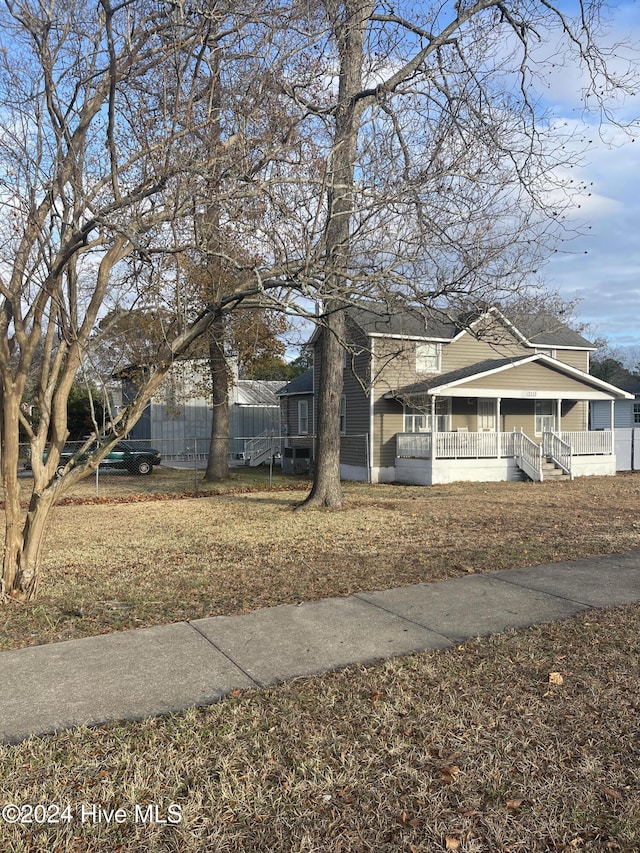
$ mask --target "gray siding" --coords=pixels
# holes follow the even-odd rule
[[[596,430],[609,429],[611,426],[611,406],[609,401],[593,401],[590,406],[590,415],[591,429]],[[633,403],[635,402],[631,400],[617,400],[614,404],[614,428],[630,428],[637,426],[634,422]]]
[[[366,466],[368,462],[368,450],[367,445],[370,426],[370,360],[369,343],[367,337],[348,320],[347,327],[349,350],[346,355],[343,376],[343,392],[346,397],[346,425],[345,434],[341,436],[341,449],[340,460],[343,465]]]

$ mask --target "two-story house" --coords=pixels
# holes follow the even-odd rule
[[[595,348],[577,332],[548,316],[523,316],[514,323],[497,309],[490,309],[472,323],[428,318],[417,312],[405,310],[392,313],[369,305],[348,309],[344,370],[344,392],[341,403],[341,473],[345,479],[422,484],[520,479],[616,473],[612,431],[588,431],[589,402],[627,399],[633,395],[589,375],[589,355]],[[318,330],[309,342],[314,346],[312,413],[306,425],[318,423],[315,402],[320,374]]]

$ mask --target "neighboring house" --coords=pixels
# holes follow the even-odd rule
[[[613,407],[614,401],[632,398],[630,394],[589,375],[589,355],[595,348],[578,333],[550,317],[526,317],[514,324],[496,309],[490,309],[470,325],[447,320],[427,320],[417,312],[387,313],[371,306],[348,309],[343,396],[341,403],[341,474],[345,479],[422,484],[477,480],[482,481],[520,479],[525,474],[536,481],[563,472],[573,476],[616,473],[612,431],[592,432],[588,430],[589,402],[598,401]],[[317,397],[320,367],[319,331],[310,340],[314,345],[314,401]],[[297,397],[283,394],[280,403]],[[315,408],[310,424],[318,422]]]
[[[160,449],[165,460],[191,458],[195,456],[205,459],[208,453],[212,416],[209,367],[206,359],[177,361],[164,381],[158,393],[153,397],[142,416],[129,435],[130,439],[142,439],[151,442]],[[232,380],[229,391],[229,452],[232,458],[238,458],[247,452],[247,447],[254,438],[268,434],[278,437],[280,429],[280,408],[276,392],[285,384],[281,381],[238,380],[236,367],[231,362]],[[123,382],[123,403],[136,391],[135,384],[125,378]]]
[[[315,435],[314,428],[314,370],[309,368],[278,391],[277,396],[280,401],[281,432],[282,438],[282,470],[286,473],[304,473],[308,471],[313,457]]]
[[[631,399],[616,400],[613,407],[613,426],[615,430],[615,440],[616,466],[618,471],[640,470],[640,381],[621,385],[631,395]],[[608,430],[612,428],[612,412],[611,407],[602,401],[593,401],[590,406],[590,427],[594,430]]]
[[[623,400],[615,400],[613,428],[640,428],[640,381],[632,384],[625,384],[621,386],[626,391],[630,393],[631,397]],[[590,408],[590,422],[592,430],[612,429],[611,416],[611,407],[602,401],[593,401]]]

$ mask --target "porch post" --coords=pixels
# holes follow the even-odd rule
[[[610,402],[610,428],[613,432],[614,428],[615,418],[615,414],[614,399],[612,398]]]
[[[501,399],[499,396],[496,400],[496,423],[497,445],[497,458],[500,459],[502,454],[501,453]]]
[[[561,435],[561,414],[562,400],[558,398],[557,403],[556,428],[557,435]]]
[[[432,450],[432,460],[437,458],[437,428],[436,405],[436,396],[430,396],[431,404],[431,428]]]

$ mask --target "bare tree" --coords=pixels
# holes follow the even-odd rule
[[[129,286],[135,299],[150,280],[155,258],[169,258],[182,249],[194,216],[193,173],[211,175],[213,164],[202,160],[197,123],[197,78],[192,71],[201,43],[202,20],[195,14],[186,19],[177,4],[152,5],[134,0],[113,6],[106,0],[95,5],[78,0],[48,6],[27,0],[4,4],[0,12],[2,47],[0,54],[0,158],[2,165],[0,240],[0,380],[2,395],[2,468],[6,522],[2,594],[24,599],[35,597],[38,588],[42,541],[51,507],[67,488],[94,469],[118,438],[134,424],[174,360],[226,310],[245,296],[230,294],[195,311],[189,309],[165,343],[137,398],[113,420],[102,446],[59,478],[56,473],[67,434],[67,398],[102,312],[113,305],[113,292]],[[33,488],[25,520],[21,510],[18,470],[20,426],[30,440]],[[31,422],[23,409],[28,380],[39,415],[38,423]],[[248,18],[229,22],[238,33]],[[247,293],[256,293],[255,279],[248,277]]]
[[[339,402],[341,396],[345,306],[364,297],[376,300],[383,311],[401,303],[424,312],[454,314],[525,293],[541,263],[563,233],[565,212],[574,193],[583,189],[564,176],[579,157],[578,141],[553,123],[540,106],[536,85],[549,67],[547,44],[554,43],[554,62],[578,66],[584,76],[584,106],[604,111],[615,93],[632,90],[638,76],[627,49],[618,45],[615,51],[599,40],[601,2],[581,2],[573,19],[552,3],[484,0],[428,7],[408,3],[376,4],[367,0],[324,0],[314,11],[315,42],[324,46],[324,66],[308,64],[309,72],[328,76],[326,86],[295,80],[286,87],[291,98],[304,109],[326,149],[325,198],[322,213],[315,217],[316,239],[307,239],[306,270],[315,272],[322,322],[315,482],[306,506],[339,506],[342,499],[339,475]]]
[[[585,67],[588,93],[597,105],[628,82],[612,76],[596,39],[600,2],[584,3],[575,22],[546,2],[517,3],[488,0],[432,8],[375,5],[369,0],[333,0],[295,5],[252,4],[240,13],[218,1],[197,8],[185,3],[149,4],[144,0],[50,3],[21,0],[0,10],[0,159],[2,166],[0,237],[0,385],[3,406],[1,435],[6,524],[2,593],[24,599],[36,595],[43,535],[51,507],[62,492],[92,469],[139,416],[173,361],[225,314],[244,304],[312,314],[309,301],[321,303],[322,346],[317,475],[308,505],[339,505],[339,409],[345,306],[366,296],[390,305],[400,300],[426,312],[475,303],[518,288],[556,237],[566,188],[553,169],[567,161],[566,150],[536,102],[530,86],[542,62],[537,40],[564,39],[565,53]],[[56,471],[67,434],[67,398],[101,313],[118,305],[113,292],[129,286],[139,301],[160,263],[179,317],[137,399],[112,420],[103,446],[58,479]],[[223,273],[227,283],[196,305],[172,261],[186,254]],[[34,482],[26,519],[22,518],[17,474],[20,424],[30,440]],[[21,407],[37,359],[34,398],[41,420],[32,425]],[[214,100],[218,69],[227,103]],[[193,239],[205,216],[210,227],[202,240]]]

